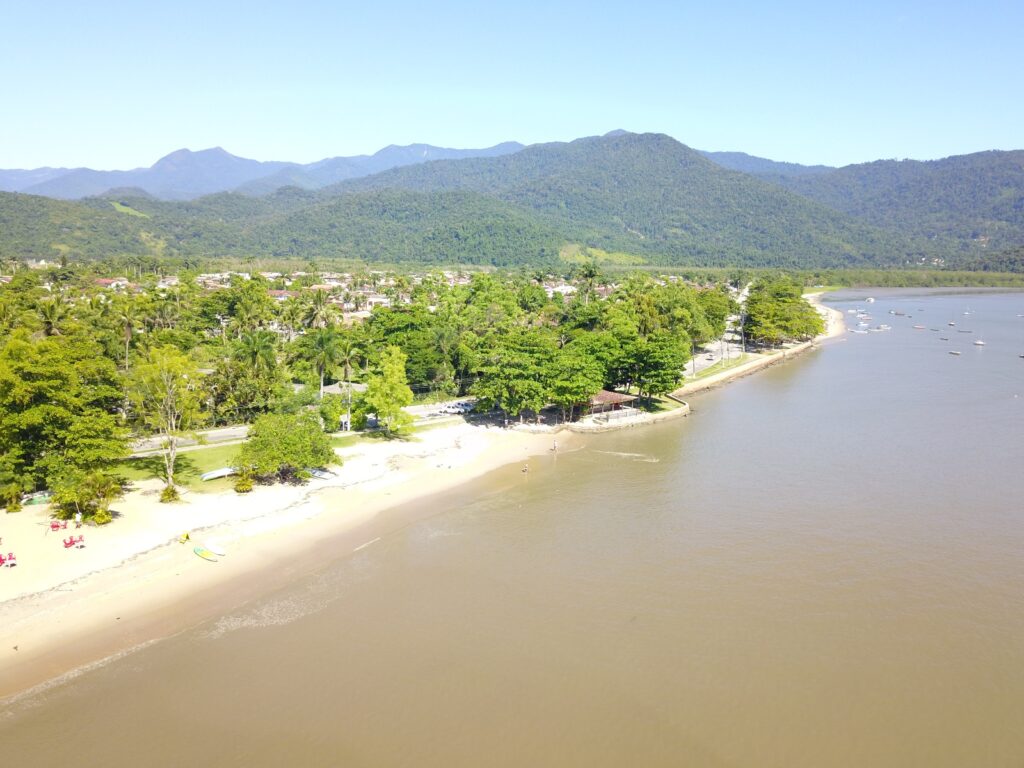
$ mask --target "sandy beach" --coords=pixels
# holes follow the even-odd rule
[[[386,531],[388,509],[447,490],[504,465],[550,453],[551,436],[461,424],[420,432],[410,441],[367,442],[337,451],[343,463],[331,480],[312,480],[305,486],[257,487],[251,494],[189,492],[179,504],[158,504],[159,480],[140,483],[113,507],[118,516],[112,524],[50,531],[48,507],[30,507],[2,518],[2,550],[16,553],[18,566],[0,570],[0,697],[10,696],[148,642],[182,630],[291,579],[332,556],[340,556],[364,546]],[[193,546],[206,542],[227,554],[214,563],[194,555]],[[62,540],[72,535],[85,535],[85,547],[65,548]],[[187,544],[177,540],[185,531],[191,534]]]
[[[402,520],[387,513],[394,508],[447,490],[503,466],[551,454],[552,434],[471,425],[465,422],[417,433],[412,440],[366,441],[337,451],[342,463],[331,480],[313,479],[307,485],[258,487],[245,497],[232,492],[186,492],[179,504],[158,504],[159,481],[138,482],[114,507],[116,521],[104,527],[87,525],[51,531],[48,507],[31,507],[0,518],[0,550],[17,554],[17,567],[0,569],[0,697],[12,696],[182,630],[273,589],[330,560],[371,544]],[[783,359],[779,351],[679,389],[681,395],[719,385]],[[808,297],[826,319],[826,333],[814,341],[841,335],[845,329],[841,312],[822,306],[817,295]],[[227,554],[212,563],[195,555],[192,547],[206,543]],[[64,548],[64,538],[84,535],[84,547]],[[558,450],[567,449],[574,438],[561,431]],[[792,355],[812,346],[813,341],[785,351]],[[187,531],[191,539],[184,544],[178,540]]]

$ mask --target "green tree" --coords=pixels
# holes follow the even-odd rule
[[[242,333],[235,347],[234,356],[256,374],[271,372],[276,366],[275,336],[273,332],[265,330],[258,331],[247,331]]]
[[[371,412],[375,413],[379,424],[383,426],[387,435],[398,431],[412,422],[412,416],[401,409],[413,403],[413,394],[407,383],[405,368],[406,358],[401,349],[395,346],[388,346],[381,355],[380,364],[380,373],[370,377],[365,395],[365,407]]]
[[[551,401],[561,408],[563,421],[571,419],[576,406],[589,402],[590,398],[602,388],[604,377],[604,369],[598,360],[586,354],[581,348],[569,345],[559,350],[554,358],[547,376]]]
[[[152,348],[145,361],[137,365],[133,373],[129,390],[131,400],[143,422],[163,439],[162,449],[164,462],[166,487],[160,499],[171,500],[178,498],[175,483],[175,467],[179,440],[201,423],[205,416],[203,405],[204,390],[198,368],[190,358],[173,347],[167,346]]]
[[[251,427],[248,440],[241,449],[237,460],[244,473],[266,480],[275,479],[284,481],[299,480],[308,477],[308,470],[338,463],[337,458],[315,414],[307,411],[296,414],[267,414],[259,417]]]
[[[471,390],[485,406],[501,408],[508,416],[522,418],[523,411],[531,410],[538,414],[548,400],[547,378],[550,364],[555,354],[556,344],[550,332],[537,329],[521,329],[505,336],[485,358],[478,370],[478,378]]]
[[[90,519],[101,525],[110,522],[112,518],[110,506],[113,501],[123,495],[124,485],[120,479],[101,471],[86,471],[75,469],[69,469],[60,473],[53,486],[52,499],[57,508],[59,518],[67,519],[76,514],[81,514],[84,519]]]
[[[333,325],[322,328],[318,328],[302,337],[298,342],[297,356],[311,364],[319,377],[319,396],[322,400],[325,377],[335,369],[342,361],[342,347],[341,336]]]

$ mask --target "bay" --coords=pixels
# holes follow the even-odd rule
[[[864,308],[892,331],[846,336],[796,359],[693,399],[688,419],[575,440],[524,472],[513,466],[403,513],[414,522],[353,555],[325,564],[313,575],[222,617],[10,705],[0,725],[4,756],[31,765],[173,766],[201,760],[224,766],[333,765],[356,766],[1016,766],[1024,764],[1024,364],[1024,294],[888,291],[835,296],[838,309]]]

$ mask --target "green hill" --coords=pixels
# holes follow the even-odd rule
[[[224,192],[190,201],[167,202],[119,189],[120,195],[69,202],[0,192],[0,256],[54,258],[61,254],[87,259],[126,254],[204,257],[358,258],[370,261],[512,265],[554,261],[565,246],[575,244],[654,264],[830,268],[916,265],[941,260],[953,267],[992,252],[983,239],[961,238],[959,223],[941,228],[944,205],[951,219],[973,216],[976,209],[931,184],[932,227],[907,214],[869,215],[838,182],[797,193],[745,173],[729,170],[665,135],[620,133],[565,143],[537,145],[496,157],[441,160],[398,168],[315,191],[288,186],[262,198]],[[975,197],[988,200],[993,224],[983,232],[998,231],[1003,240],[1013,242],[1020,211],[1015,177],[1004,168],[1005,195],[998,199],[983,185]],[[791,178],[787,185],[823,183],[848,169]]]
[[[962,251],[980,247],[995,250],[1024,244],[1024,150],[984,152],[925,162],[888,160],[849,166],[818,174],[774,178],[780,186],[872,225],[932,240],[954,240]]]
[[[461,190],[494,197],[535,212],[570,239],[605,249],[647,254],[656,260],[698,264],[735,263],[772,266],[806,264],[825,266],[881,265],[913,263],[930,254],[934,247],[860,223],[746,174],[729,171],[669,137],[656,134],[623,134],[582,139],[566,144],[535,145],[510,156],[452,162],[443,161],[402,168],[338,185],[322,193],[395,188],[419,191]]]

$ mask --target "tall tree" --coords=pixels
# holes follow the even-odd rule
[[[384,426],[385,432],[389,434],[400,430],[412,421],[412,416],[401,409],[413,402],[413,394],[407,383],[405,370],[406,358],[401,349],[395,346],[388,346],[381,355],[379,375],[370,376],[365,397],[366,408],[377,415],[378,423]]]
[[[162,501],[175,500],[178,495],[175,483],[175,467],[179,442],[182,436],[194,429],[204,418],[201,374],[193,361],[172,346],[151,348],[145,361],[136,366],[131,380],[130,397],[144,423],[163,439],[163,452],[166,486],[161,496]]]

